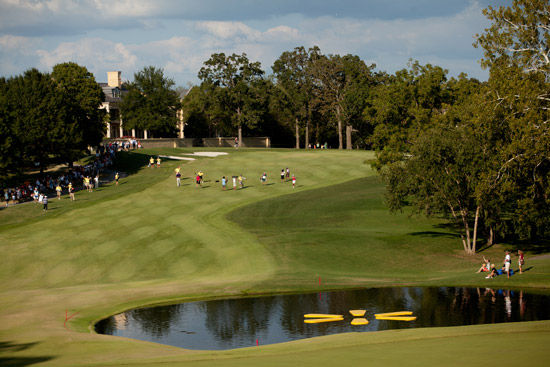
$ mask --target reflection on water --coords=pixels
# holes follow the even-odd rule
[[[101,321],[96,326],[97,333],[121,336],[191,349],[230,349],[249,346],[271,344],[324,335],[355,331],[365,332],[391,329],[479,324],[550,319],[550,296],[527,294],[522,291],[498,290],[487,288],[381,288],[296,295],[290,295],[184,303],[176,305],[137,309],[125,312]],[[322,313],[345,314],[344,321],[319,324],[304,324],[304,313]],[[412,322],[377,320],[373,317],[375,313],[399,311],[411,310],[418,319]],[[352,309],[365,309],[369,325],[353,326],[349,322],[353,319],[347,312]]]

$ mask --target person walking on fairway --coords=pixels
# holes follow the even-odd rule
[[[245,179],[242,175],[242,174],[238,176],[238,180],[239,186],[241,189],[244,188],[244,184],[243,180]]]
[[[223,176],[221,180],[222,186],[222,188],[225,192],[226,188],[227,181],[225,176]]]
[[[56,187],[56,191],[58,200],[61,200],[61,197],[62,189],[59,183],[58,184]]]
[[[151,156],[149,160],[149,167],[154,168],[154,163],[155,161],[153,157]]]
[[[72,201],[75,201],[74,188],[72,185],[72,183],[69,183],[68,188],[69,194]]]
[[[260,179],[263,185],[265,185],[267,181],[267,176],[266,172],[264,172]]]
[[[44,194],[42,202],[43,204],[43,211],[47,211],[48,209],[48,197],[49,196],[45,195]]]
[[[237,176],[232,176],[233,191],[234,190],[236,190],[237,186]]]
[[[290,172],[288,166],[286,169],[286,180],[287,182],[290,178]]]
[[[181,172],[180,174],[179,169],[177,169],[176,172],[176,179],[177,187],[180,187],[181,185]]]
[[[280,174],[281,182],[282,183],[284,182],[285,178],[285,171],[286,170],[282,169]]]
[[[115,174],[115,180],[117,187],[119,183],[119,174],[117,171]]]
[[[292,176],[292,186],[294,190],[296,183],[296,178],[294,174]]]
[[[161,163],[161,159],[159,155],[157,158],[157,167],[160,167]]]

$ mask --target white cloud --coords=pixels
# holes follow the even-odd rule
[[[0,36],[0,58],[3,75],[20,67],[19,72],[32,67],[50,68],[59,62],[74,61],[85,66],[96,75],[97,80],[105,80],[104,73],[110,70],[121,70],[126,78],[148,65],[164,68],[166,73],[180,84],[190,81],[197,82],[197,72],[213,52],[238,53],[246,52],[251,61],[260,61],[264,70],[269,73],[276,58],[283,52],[298,46],[320,46],[323,53],[356,54],[368,63],[377,63],[378,69],[391,72],[405,67],[409,58],[417,59],[423,63],[433,63],[449,69],[453,75],[465,70],[474,76],[485,78],[477,65],[481,52],[471,46],[474,34],[482,31],[487,22],[481,13],[481,6],[475,1],[457,14],[419,19],[376,19],[372,18],[325,16],[310,18],[298,14],[291,17],[272,18],[267,21],[186,21],[174,19],[168,23],[154,16],[182,6],[179,2],[164,1],[156,8],[147,1],[123,1],[115,4],[104,0],[73,1],[65,0],[33,1],[0,0],[0,29],[8,16],[1,11],[8,3],[10,8],[25,9],[29,17],[40,17],[46,14],[74,14],[92,11],[94,19],[89,22],[119,23],[123,17],[132,23],[141,22],[136,31],[96,31],[82,39],[72,34],[69,42],[64,38],[45,37],[51,43],[40,47],[31,37]],[[74,23],[84,19],[76,17]],[[194,4],[186,3],[192,10]]]
[[[51,51],[45,50],[37,50],[40,65],[50,70],[55,65],[63,62],[72,61],[85,66],[91,71],[96,70],[103,70],[104,66],[109,65],[108,70],[130,70],[134,69],[138,58],[133,54],[129,48],[121,43],[117,43],[107,40],[96,38],[84,39],[77,42],[69,42],[61,43],[58,47]]]
[[[102,16],[117,17],[149,17],[153,15],[157,15],[159,9],[162,9],[161,2],[157,1],[137,0],[119,0],[115,1],[109,0],[95,0],[91,1]]]
[[[278,42],[283,41],[290,42],[299,40],[300,36],[300,33],[298,29],[294,28],[284,25],[279,26],[275,27],[269,29],[263,33],[263,40],[278,41]]]
[[[12,76],[32,67],[35,67],[36,53],[36,47],[38,47],[40,43],[40,39],[18,36],[6,35],[4,36],[0,36],[0,68],[3,76]],[[23,65],[25,69],[21,69]]]
[[[260,32],[251,28],[245,24],[241,22],[213,21],[206,21],[204,22],[197,22],[196,26],[198,30],[206,31],[207,33],[219,38],[224,39],[255,39],[259,38]]]
[[[0,36],[0,48],[3,53],[7,51],[12,52],[16,51],[19,52],[28,52],[30,47],[37,45],[38,41],[36,39],[27,37],[8,35]]]

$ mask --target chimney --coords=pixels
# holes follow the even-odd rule
[[[117,87],[121,88],[121,71],[110,71],[112,72],[107,72],[108,78],[108,86],[111,87]]]

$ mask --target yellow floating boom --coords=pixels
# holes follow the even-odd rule
[[[351,321],[351,325],[367,325],[369,323],[367,319],[365,318],[355,318]]]
[[[350,314],[355,317],[363,317],[365,315],[366,311],[367,310],[349,310]]]
[[[401,321],[413,321],[417,319],[417,317],[413,316],[392,316],[394,317],[388,316],[376,316],[376,319],[379,320]]]
[[[311,324],[322,323],[330,322],[341,321],[343,320],[343,317],[326,317],[328,318],[309,319],[305,319],[304,322],[305,323]]]
[[[306,314],[305,313],[304,318],[343,318],[343,315],[333,314],[319,314],[314,313],[310,314]]]
[[[413,312],[411,311],[399,311],[399,312],[381,313],[375,314],[376,317],[380,316],[384,317],[386,316],[390,317],[397,316],[409,316],[413,314]]]

